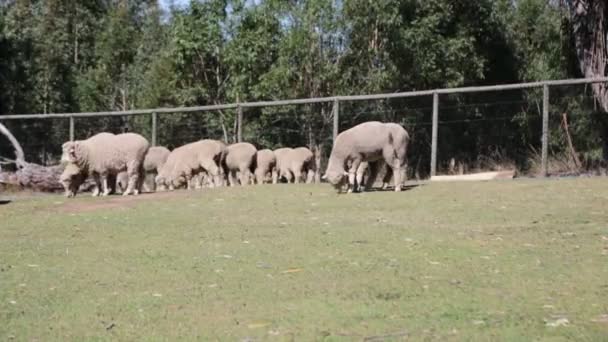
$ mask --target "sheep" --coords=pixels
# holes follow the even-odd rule
[[[167,186],[172,190],[181,186],[193,187],[195,182],[191,182],[192,178],[196,176],[203,171],[213,178],[213,185],[220,186],[223,184],[222,179],[222,171],[220,167],[226,153],[226,145],[220,141],[208,139],[204,139],[199,141],[184,145],[173,150],[169,155],[165,163],[158,173],[155,181],[158,187],[162,189]]]
[[[161,146],[155,146],[150,148],[144,160],[144,171],[147,173],[158,173],[158,169],[159,171],[165,163],[171,151],[165,147]]]
[[[270,173],[272,180],[273,183],[276,183],[277,172],[276,171],[276,158],[273,151],[268,149],[264,149],[257,152],[256,161],[255,178],[258,184],[262,184],[266,182]]]
[[[394,175],[395,191],[401,191],[402,179],[405,175],[405,171],[407,167],[407,147],[409,140],[409,136],[406,130],[398,124],[373,121],[363,123],[346,130],[338,135],[332,149],[324,179],[329,181],[340,192],[348,176],[349,192],[353,191],[356,179],[356,172],[362,162],[371,162],[383,159],[392,170]],[[349,165],[349,171],[344,169]]]
[[[146,182],[146,178],[148,175],[155,177],[166,161],[170,153],[170,150],[162,146],[154,146],[149,148],[148,152],[144,158],[143,169],[144,173],[141,182],[146,192],[147,191],[156,191],[156,184],[153,180],[152,188],[149,188]],[[123,171],[117,175],[117,187],[121,189],[123,193],[128,185],[128,175]]]
[[[236,182],[235,178],[238,171],[239,175],[238,175],[241,185],[249,185],[251,173],[255,170],[257,150],[254,145],[244,142],[240,143],[236,143],[228,146],[226,156],[223,165],[224,171],[228,177],[228,180],[231,186],[235,186]]]
[[[277,173],[277,177],[273,180],[273,184],[277,184],[284,176],[287,180],[287,177],[282,172],[283,169],[282,164],[288,165],[287,157],[289,153],[294,150],[291,148],[280,148],[273,151],[276,159],[276,164],[275,168]],[[287,172],[286,173],[290,175],[290,174],[291,173]],[[285,169],[286,171],[286,166]]]
[[[108,177],[126,170],[129,178],[127,189],[122,195],[139,194],[140,174],[143,167],[143,162],[149,147],[149,143],[143,136],[133,133],[125,133],[117,135],[109,133],[100,133],[88,139],[63,143],[62,148],[62,161],[76,165],[83,174],[91,174],[97,187],[93,192],[93,196],[108,196],[113,189]]]
[[[299,147],[285,152],[285,154],[282,158],[280,166],[280,175],[286,179],[288,183],[293,182],[297,184],[305,177],[306,183],[312,183],[314,176],[314,155],[307,147]]]
[[[92,185],[96,186],[87,181],[88,175],[85,171],[84,173],[76,164],[71,163],[67,163],[59,179],[65,190],[65,197],[75,197],[78,191],[81,190],[85,191],[90,190]],[[113,185],[118,185],[117,177],[111,173],[108,177],[108,183],[111,189],[109,193],[114,193],[117,188]],[[118,174],[120,175],[124,174],[122,181],[125,185],[123,187],[123,193],[128,181],[128,177],[126,172],[122,172]]]

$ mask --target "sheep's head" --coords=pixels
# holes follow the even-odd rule
[[[64,162],[72,163],[76,163],[79,158],[80,154],[80,144],[77,140],[72,142],[67,142],[62,145],[62,154],[61,161]]]
[[[68,163],[65,168],[63,172],[60,176],[60,183],[64,186],[66,197],[75,197],[80,185],[84,182],[85,176],[80,168],[79,168],[74,164]]]
[[[322,178],[323,179],[327,181],[339,192],[341,192],[346,182],[348,174],[346,172],[334,171],[328,170]]]
[[[188,186],[188,182],[186,178],[183,174],[171,178],[173,179],[171,181],[171,186],[172,188],[177,189],[185,185],[186,187]]]
[[[160,174],[156,176],[155,181],[157,189],[157,191],[166,191],[167,189],[167,184],[165,176],[161,174]]]

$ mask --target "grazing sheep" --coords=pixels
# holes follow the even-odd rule
[[[357,125],[339,134],[336,139],[329,160],[327,169],[323,178],[329,181],[336,189],[341,190],[347,176],[350,187],[347,192],[353,192],[356,179],[356,172],[362,162],[371,162],[383,159],[394,173],[395,191],[400,191],[407,166],[406,154],[409,136],[405,129],[396,123],[384,123],[373,121]],[[344,169],[349,165],[349,170]]]
[[[144,160],[143,167],[144,174],[143,174],[140,182],[143,184],[144,191],[156,191],[156,183],[152,181],[152,187],[148,187],[146,181],[146,177],[151,176],[153,180],[166,161],[171,151],[165,147],[159,146],[149,147],[149,149]],[[128,174],[124,171],[118,174],[116,178],[116,187],[123,192],[126,190],[128,183]]]
[[[276,166],[276,158],[273,151],[268,149],[264,149],[257,152],[256,160],[255,179],[257,180],[257,184],[264,184],[268,180],[268,176],[270,175],[273,183],[276,183],[275,178],[277,177]]]
[[[226,146],[223,142],[209,139],[205,139],[182,146],[175,149],[170,153],[165,163],[158,173],[156,180],[156,185],[162,189],[168,186],[170,190],[184,186],[190,187],[197,186],[193,184],[201,182],[191,182],[192,178],[197,176],[201,172],[206,172],[213,180],[214,186],[221,186],[223,183],[221,179],[222,175],[221,164],[226,152]]]
[[[223,164],[224,170],[229,179],[230,186],[235,186],[236,182],[235,178],[238,171],[239,175],[240,185],[248,185],[250,181],[251,173],[255,170],[257,150],[254,145],[244,142],[242,143],[236,143],[228,146],[226,156]]]
[[[280,167],[280,174],[287,179],[288,183],[292,181],[297,184],[305,178],[306,183],[312,183],[314,176],[314,154],[307,148],[303,147],[299,147],[286,152],[284,157],[282,159]]]
[[[149,143],[143,136],[133,133],[127,133],[116,135],[109,133],[100,133],[88,139],[64,143],[62,147],[63,152],[62,161],[76,165],[83,174],[90,174],[93,178],[97,187],[93,192],[93,196],[101,195],[106,196],[113,190],[108,178],[122,171],[127,171],[129,179],[127,188],[123,195],[135,194],[139,193],[140,176],[145,156],[149,148]]]
[[[276,165],[275,167],[277,171],[277,175],[276,179],[273,179],[273,184],[277,183],[283,178],[287,179],[287,174],[290,178],[291,173],[287,171],[287,166],[283,167],[282,165],[289,165],[287,158],[288,154],[294,149],[290,148],[280,148],[273,151],[276,159]],[[282,170],[285,170],[285,175],[283,174]]]
[[[150,148],[144,160],[144,169],[147,173],[152,172],[157,173],[160,168],[164,165],[171,151],[165,147],[161,146],[155,146]]]

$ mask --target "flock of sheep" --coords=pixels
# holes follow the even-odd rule
[[[180,188],[195,188],[244,185],[252,184],[277,183],[282,179],[290,183],[313,182],[315,173],[314,154],[306,147],[257,150],[253,144],[244,142],[229,145],[217,140],[205,139],[187,144],[170,151],[164,147],[151,147],[148,141],[139,134],[129,133],[115,135],[110,133],[100,133],[87,139],[63,143],[62,161],[66,166],[60,178],[68,197],[74,197],[87,178],[91,176],[95,184],[93,196],[108,195],[118,187],[122,189],[123,195],[137,194],[143,189],[146,175],[155,174],[154,184],[150,190],[172,190]],[[323,178],[340,191],[346,186],[348,192],[357,191],[372,185],[381,164],[386,164],[388,172],[384,180],[385,187],[392,174],[396,191],[400,191],[407,169],[407,148],[409,136],[405,129],[398,124],[373,121],[357,125],[339,134],[336,139]],[[363,181],[367,174],[367,182]]]

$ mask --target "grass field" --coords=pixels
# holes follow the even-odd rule
[[[565,180],[529,180],[476,183],[445,183],[420,186],[401,193],[381,192],[339,196],[328,186],[265,186],[154,194],[128,198],[89,198],[88,194],[69,200],[59,196],[24,197],[0,206],[0,340],[185,340],[332,341],[466,340],[509,341],[608,340],[608,178]]]

